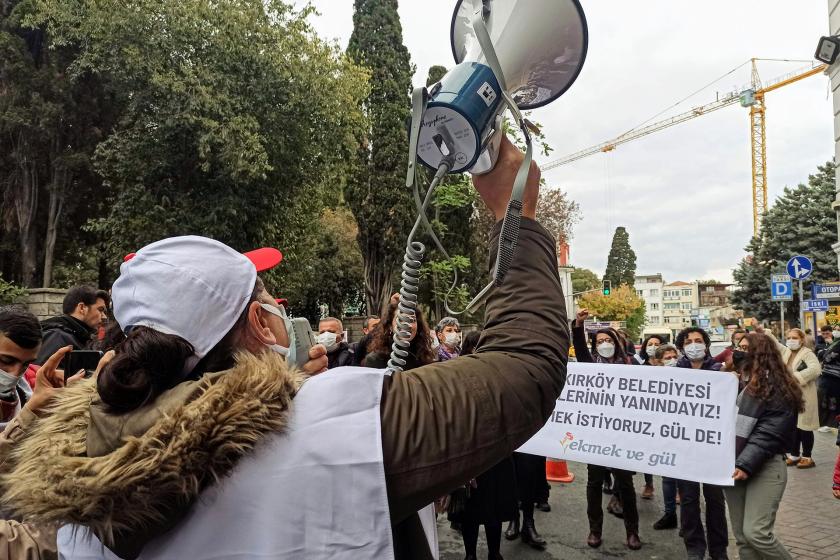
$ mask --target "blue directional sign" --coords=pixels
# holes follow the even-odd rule
[[[792,301],[793,297],[793,290],[791,277],[784,274],[773,274],[771,277],[771,296],[773,301]]]
[[[813,265],[811,261],[808,257],[797,255],[790,259],[787,264],[787,271],[789,276],[794,280],[803,280],[809,277],[813,270]]]
[[[803,310],[812,312],[819,311],[827,311],[829,308],[829,301],[822,299],[818,299],[816,300],[804,300],[803,302],[804,306]]]
[[[836,282],[828,282],[826,283],[816,283],[812,284],[812,293],[813,299],[835,300],[840,299],[840,283]]]

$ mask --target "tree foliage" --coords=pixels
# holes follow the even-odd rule
[[[614,288],[619,286],[626,285],[632,287],[635,281],[636,267],[636,254],[632,249],[629,242],[629,234],[624,227],[617,227],[612,242],[611,248],[608,257],[607,265],[603,280],[609,280]]]
[[[588,269],[582,268],[575,268],[571,273],[573,289],[573,293],[580,293],[592,290],[599,289],[601,286],[601,281],[596,273]]]
[[[345,188],[345,196],[359,226],[358,240],[364,260],[366,298],[368,309],[377,310],[391,293],[394,274],[401,260],[414,213],[410,194],[405,187],[405,174],[408,145],[406,123],[409,113],[412,68],[408,52],[403,43],[401,26],[397,9],[397,0],[354,0],[353,30],[347,51],[352,60],[370,70],[370,93],[361,104],[370,122],[369,128],[361,134],[355,172]]]
[[[774,273],[785,273],[786,262],[794,255],[804,255],[810,257],[814,264],[813,274],[806,283],[824,281],[837,280],[837,257],[825,235],[833,236],[837,226],[835,213],[831,206],[835,196],[835,164],[828,162],[818,167],[817,173],[809,176],[807,184],[801,184],[796,187],[787,187],[763,218],[760,237],[752,238],[746,248],[748,254],[733,272],[733,276],[740,289],[733,294],[733,304],[744,311],[747,316],[754,316],[763,320],[773,319],[779,316],[779,303],[770,300],[770,276]],[[787,317],[792,318],[798,317],[799,307],[797,300],[785,304]]]
[[[3,25],[15,31],[0,36],[0,48],[20,53],[30,35],[39,33],[43,52],[50,53],[50,71],[43,79],[25,69],[38,66],[38,59],[14,58],[21,70],[4,68],[0,110],[13,106],[19,114],[43,113],[41,129],[54,129],[59,124],[86,132],[78,141],[54,134],[79,153],[67,155],[58,169],[68,169],[67,198],[57,244],[64,261],[56,264],[56,277],[70,279],[94,274],[102,286],[112,279],[123,255],[159,238],[185,233],[211,236],[243,251],[268,244],[282,249],[287,261],[268,278],[285,292],[301,292],[324,272],[314,267],[322,208],[340,205],[342,187],[350,170],[347,163],[357,152],[359,139],[368,126],[361,104],[368,94],[368,74],[332,45],[316,37],[307,21],[310,9],[298,11],[280,0],[186,0],[178,2],[104,0],[79,6],[76,2],[21,1]],[[26,145],[23,151],[47,173],[54,152]],[[10,235],[21,238],[28,234],[7,217],[14,206],[5,201],[4,248]],[[50,207],[41,210],[38,252],[46,253]],[[0,177],[17,177],[13,160],[0,154]],[[18,259],[16,278],[28,275],[23,259]],[[58,97],[50,80],[65,84],[66,93]],[[41,100],[57,97],[61,102],[45,109]],[[56,182],[50,178],[41,192],[48,192]],[[31,116],[18,120],[28,127]],[[11,121],[7,110],[1,126]]]
[[[574,225],[581,220],[579,204],[568,197],[567,193],[558,188],[548,189],[544,187],[541,191],[537,207],[536,218],[555,238],[558,243],[567,243],[571,241]]]
[[[591,292],[580,296],[579,307],[588,309],[593,316],[602,321],[626,321],[628,331],[633,339],[638,338],[645,321],[645,303],[630,285],[622,284],[617,288],[613,288],[610,295],[606,296],[601,292]]]

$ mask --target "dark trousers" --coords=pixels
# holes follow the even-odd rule
[[[588,478],[587,483],[587,512],[591,532],[602,534],[603,518],[602,501],[603,497],[602,488],[608,468],[596,465],[587,465]],[[638,533],[639,518],[633,481],[633,472],[616,469],[609,469],[613,476],[617,492],[621,499],[623,507],[625,528],[628,533]]]
[[[679,480],[678,485],[681,498],[680,518],[684,541],[688,555],[704,557],[707,550],[712,558],[725,558],[729,539],[727,528],[725,500],[722,487],[709,484],[702,484],[702,490],[706,505],[706,524],[705,533],[701,517],[700,499],[701,483]]]
[[[794,456],[811,457],[812,455],[815,439],[814,433],[811,431],[806,431],[796,428],[795,433],[794,443],[790,454]]]
[[[524,520],[532,520],[534,515],[534,504],[539,501],[541,496],[546,494],[545,489],[546,482],[545,465],[545,458],[523,453],[514,453],[513,456],[516,475],[518,499]]]
[[[662,485],[664,509],[664,514],[676,514],[676,504],[677,482],[674,478],[662,477]]]
[[[488,557],[493,558],[499,554],[501,541],[502,526],[501,522],[485,523],[485,533],[487,541],[488,551]],[[477,556],[477,544],[479,532],[479,525],[471,523],[462,523],[462,532],[466,555],[469,556]]]

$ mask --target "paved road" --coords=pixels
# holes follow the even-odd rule
[[[622,521],[606,514],[604,530],[604,545],[596,551],[588,548],[584,542],[588,533],[586,517],[585,491],[586,469],[584,465],[570,463],[570,470],[577,475],[577,480],[569,485],[553,485],[550,501],[553,509],[550,513],[535,512],[537,527],[549,544],[547,551],[536,551],[518,541],[508,542],[503,539],[502,554],[506,559],[539,560],[571,560],[620,558],[637,559],[685,559],[684,547],[676,531],[653,531],[651,525],[660,516],[662,506],[660,480],[655,481],[657,494],[652,502],[640,500],[641,536],[645,546],[638,552],[629,551],[624,544]],[[817,464],[817,468],[806,470],[789,469],[789,482],[777,522],[777,532],[795,557],[807,560],[840,560],[840,501],[834,499],[831,493],[831,482],[834,463],[837,455],[836,434],[817,433],[814,457]],[[459,534],[449,529],[449,524],[441,518],[438,524],[442,560],[459,560],[464,558],[463,545]],[[479,541],[479,559],[486,558],[483,531]],[[733,538],[730,547],[730,558],[734,560],[738,557]],[[636,475],[636,487],[639,492],[643,483],[641,475]]]

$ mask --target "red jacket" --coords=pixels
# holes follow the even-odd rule
[[[833,484],[833,488],[840,489],[840,453],[838,453],[838,456],[834,471]]]

